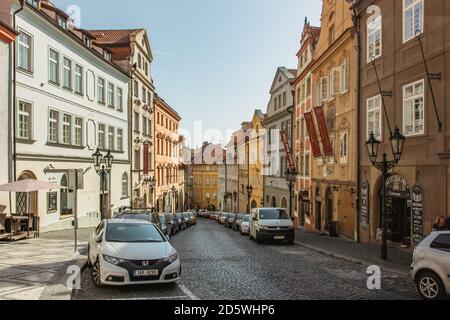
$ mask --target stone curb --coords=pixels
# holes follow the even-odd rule
[[[372,261],[372,262],[361,259],[359,259],[346,255],[339,254],[334,252],[317,247],[306,244],[296,241],[293,242],[298,245],[299,245],[326,255],[330,256],[355,263],[359,264],[372,265],[379,265],[385,270],[392,273],[405,277],[409,277],[411,275],[407,272],[404,272],[387,267],[382,265],[378,262],[376,263]]]
[[[39,298],[39,300],[71,300],[73,292],[73,289],[67,287],[66,285],[68,278],[73,275],[66,273],[68,266],[77,266],[80,270],[80,278],[81,276],[81,272],[87,268],[87,256],[80,256],[79,258],[75,259],[68,263],[54,276],[50,282],[45,288],[43,292]]]

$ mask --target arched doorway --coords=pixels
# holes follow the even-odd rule
[[[402,243],[409,246],[411,243],[411,201],[410,203],[411,196],[410,189],[407,181],[403,176],[396,174],[390,174],[386,180],[386,213],[387,235],[387,239],[393,242]],[[378,184],[378,197],[377,201],[378,207],[376,211],[378,226],[382,228],[382,219],[381,215],[382,201],[382,177],[380,177]]]
[[[321,196],[320,189],[318,186],[316,189],[316,198],[315,196],[316,203],[315,208],[316,206],[316,213],[315,228],[320,231],[321,231],[322,227],[322,200]]]
[[[274,208],[278,207],[277,206],[277,202],[275,197],[273,195],[271,202],[271,206]]]
[[[16,213],[25,214],[29,213],[38,216],[38,192],[31,192],[29,193],[16,193]],[[33,172],[25,171],[19,175],[18,181],[30,179],[37,179]]]
[[[285,209],[288,209],[288,205],[287,200],[285,197],[283,197],[281,203],[281,207]]]
[[[252,200],[251,205],[251,209],[253,209],[257,208],[257,202],[254,200]]]
[[[333,190],[330,188],[328,188],[326,192],[326,216],[327,222],[333,221],[333,205],[334,201],[333,194]]]
[[[60,185],[65,188],[60,188],[60,215],[63,216],[68,215],[72,215],[73,213],[73,205],[74,199],[72,199],[73,195],[73,189],[72,191],[68,189],[68,179],[66,174],[64,174],[61,179]]]

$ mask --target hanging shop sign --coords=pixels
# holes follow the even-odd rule
[[[423,188],[420,183],[416,183],[412,189],[412,236],[414,245],[416,246],[423,240],[424,234],[423,230],[424,214],[423,192]]]
[[[314,158],[318,158],[322,156],[322,155],[319,144],[317,134],[315,129],[313,117],[311,112],[304,113],[304,115],[308,132],[310,141],[311,143],[312,153]]]
[[[285,130],[281,130],[280,132],[280,136],[287,156],[287,158],[289,169],[292,172],[298,172],[296,166],[292,153],[292,150],[287,133]]]
[[[333,148],[332,148],[328,130],[322,106],[319,106],[314,108],[314,112],[316,117],[317,122],[323,148],[323,152],[325,157],[330,157],[334,155]]]

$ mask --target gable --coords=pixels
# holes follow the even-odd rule
[[[285,83],[295,78],[295,74],[291,74],[287,68],[283,67],[279,67],[276,73],[270,90],[270,94],[271,94],[279,88],[285,85]]]

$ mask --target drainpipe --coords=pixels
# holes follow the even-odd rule
[[[361,92],[361,75],[360,71],[361,61],[361,35],[360,24],[361,18],[355,7],[353,7],[353,22],[355,29],[355,35],[356,45],[355,47],[357,51],[356,66],[355,74],[356,78],[356,90],[357,90],[355,107],[356,117],[356,122],[358,126],[358,130],[356,130],[356,175],[357,179],[356,184],[356,219],[357,223],[356,232],[356,241],[360,243],[360,229],[359,200],[360,184],[361,186],[360,158],[361,158],[359,145],[361,133],[361,114],[360,110]]]
[[[10,93],[13,91],[11,98],[12,98],[12,111],[10,107],[10,116],[12,112],[12,123],[11,120],[8,126],[9,144],[9,163],[13,163],[13,168],[10,167],[9,173],[9,177],[10,181],[16,181],[17,177],[17,167],[16,136],[16,110],[17,106],[16,95],[17,84],[16,75],[17,66],[16,59],[16,45],[12,43],[10,45],[10,68],[12,66],[12,74],[9,75],[13,77],[12,82],[12,90]],[[20,8],[12,13],[12,22],[13,28],[16,32],[16,15],[20,13],[24,8],[24,0],[20,0]]]

